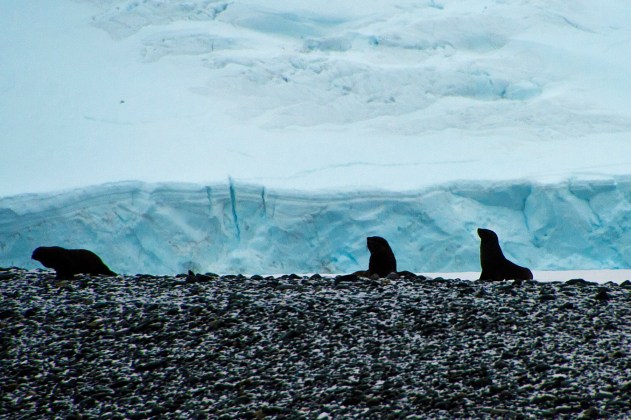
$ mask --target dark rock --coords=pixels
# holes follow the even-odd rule
[[[549,301],[556,300],[556,295],[554,294],[543,294],[539,296],[539,301],[544,302]]]
[[[0,320],[5,319],[14,318],[18,316],[18,314],[15,310],[11,309],[0,309]]]
[[[157,360],[146,363],[140,364],[138,364],[134,366],[134,370],[137,372],[141,372],[152,371],[158,369],[164,368],[164,367],[168,366],[168,360],[164,359],[160,359],[162,360]]]
[[[615,396],[613,393],[605,391],[599,391],[595,393],[594,398],[594,399],[599,400],[606,400],[614,398]]]
[[[551,369],[551,365],[541,362],[536,362],[530,366],[530,368],[533,372],[542,373],[542,372],[546,372]]]
[[[141,333],[158,330],[163,327],[163,323],[162,319],[158,318],[149,318],[131,327],[130,327],[129,331],[133,333]]]
[[[279,416],[284,414],[288,411],[282,407],[274,406],[265,406],[260,409],[261,413],[266,416]]]
[[[481,298],[489,296],[488,295],[488,293],[483,289],[481,287],[475,295],[477,298]]]
[[[212,276],[198,273],[196,276],[197,282],[202,283],[213,281],[217,278],[216,276]]]
[[[539,394],[531,398],[531,402],[538,405],[544,403],[548,403],[553,406],[554,405],[555,405],[557,401],[557,397],[552,394],[548,393],[546,394]]]
[[[606,302],[612,298],[610,294],[607,292],[610,291],[606,288],[599,288],[598,292],[594,298],[598,301],[602,302]]]
[[[281,338],[282,341],[289,341],[301,336],[301,335],[305,333],[305,329],[303,328],[297,327],[299,328],[291,329],[284,334]]]
[[[350,274],[348,275],[339,275],[335,277],[335,282],[334,282],[336,285],[343,282],[355,282],[359,280],[358,276],[354,274]]]
[[[287,290],[302,290],[303,288],[304,287],[300,284],[280,284],[275,288],[278,290],[284,291]]]
[[[32,316],[36,315],[39,311],[40,310],[36,307],[26,309],[23,313],[23,316],[26,318],[32,317]]]
[[[16,277],[17,276],[13,273],[9,272],[0,272],[0,281],[9,280],[10,280]]]
[[[566,280],[565,285],[572,286],[582,286],[594,285],[598,284],[594,282],[590,282],[583,279],[571,279],[567,281]]]
[[[616,350],[611,354],[611,358],[615,359],[619,359],[627,357],[626,356],[626,352],[623,350]]]
[[[400,278],[404,278],[408,280],[415,280],[419,277],[416,274],[409,271],[400,271],[396,273],[398,274]]]
[[[584,420],[597,419],[601,417],[599,412],[597,408],[593,407],[589,407],[580,413],[580,414],[577,418],[577,420]]]

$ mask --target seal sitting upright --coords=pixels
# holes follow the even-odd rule
[[[480,280],[506,280],[510,279],[519,280],[528,280],[533,279],[532,273],[528,268],[519,266],[505,258],[499,244],[498,237],[496,233],[488,229],[478,228],[477,232],[481,240],[480,249],[480,260],[482,270]]]
[[[388,274],[397,272],[396,259],[392,250],[388,242],[384,238],[376,236],[367,237],[367,246],[371,254],[369,261],[369,267],[367,271],[359,271],[352,274],[354,275],[364,277],[370,277],[375,274],[382,278],[386,277]]]
[[[32,259],[39,261],[44,266],[55,270],[57,279],[72,279],[75,274],[83,273],[93,275],[116,275],[116,273],[112,272],[94,252],[83,249],[67,249],[56,246],[52,247],[39,247],[34,250],[32,254]]]

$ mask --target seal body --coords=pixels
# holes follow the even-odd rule
[[[517,265],[505,258],[500,246],[497,234],[491,230],[480,228],[477,231],[481,240],[480,249],[480,259],[482,272],[479,280],[507,280],[511,279],[518,280],[529,280],[534,278],[530,269]]]
[[[384,277],[393,272],[397,273],[397,268],[396,259],[392,250],[388,242],[384,238],[376,236],[367,237],[367,246],[371,254],[369,261],[368,275],[370,276],[376,273],[380,277]]]
[[[112,272],[94,252],[83,249],[67,249],[56,246],[52,247],[39,247],[34,250],[32,254],[32,259],[36,260],[46,267],[54,269],[58,279],[72,279],[75,274],[83,273],[93,275],[116,275],[116,273]]]
[[[397,272],[397,259],[395,258],[389,243],[380,236],[369,236],[366,240],[366,244],[370,253],[370,259],[368,262],[368,271],[370,275],[377,274],[381,277],[386,277],[388,274]]]

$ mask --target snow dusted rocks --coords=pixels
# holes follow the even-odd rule
[[[564,283],[508,282],[493,283],[419,278],[341,280],[315,276],[254,277],[203,275],[160,277],[145,275],[91,278],[80,276],[74,281],[56,281],[51,273],[13,269],[0,272],[0,379],[0,417],[28,418],[61,417],[143,418],[160,415],[199,418],[338,418],[354,416],[364,418],[490,417],[527,418],[628,418],[631,414],[630,340],[631,328],[630,292],[627,284],[599,285],[577,280]]]

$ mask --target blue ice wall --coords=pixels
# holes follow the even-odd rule
[[[536,184],[525,181],[497,183],[475,182],[454,183],[406,193],[366,191],[319,193],[267,190],[263,187],[230,182],[215,185],[119,183],[51,194],[24,195],[0,198],[0,266],[42,267],[30,258],[33,248],[43,245],[58,245],[70,248],[88,248],[98,253],[113,270],[122,273],[172,274],[187,271],[254,274],[309,273],[342,273],[367,268],[369,255],[364,242],[367,236],[380,235],[389,241],[397,257],[399,268],[416,272],[475,271],[479,269],[479,241],[475,228],[484,227],[496,230],[506,257],[535,270],[593,269],[631,268],[631,178],[609,178],[600,180],[575,180],[553,185]]]

